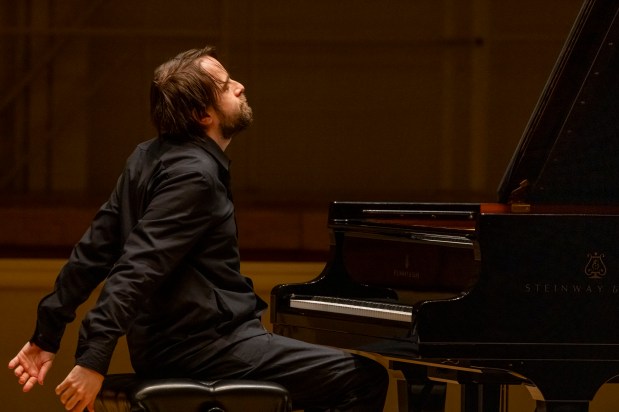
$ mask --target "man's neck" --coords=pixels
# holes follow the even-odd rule
[[[206,136],[217,143],[217,145],[223,150],[221,151],[225,151],[231,141],[231,139],[227,139],[222,136],[221,133],[217,133],[206,131]]]

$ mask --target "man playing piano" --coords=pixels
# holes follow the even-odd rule
[[[386,370],[376,362],[338,350],[311,344],[268,333],[259,321],[266,304],[254,294],[251,281],[241,275],[234,212],[229,186],[228,160],[224,152],[232,137],[252,123],[252,112],[246,101],[243,85],[232,79],[214,56],[212,48],[183,52],[157,68],[151,87],[151,115],[159,137],[139,145],[129,159],[108,201],[103,205],[57,277],[54,291],[40,301],[35,333],[9,364],[26,393],[37,383],[42,384],[58,350],[65,326],[75,318],[75,310],[101,282],[105,282],[97,303],[82,322],[74,367],[56,390],[62,404],[70,411],[94,410],[94,401],[103,381],[118,338],[126,333],[133,367],[137,374],[148,377],[186,377],[208,380],[225,378],[266,380],[280,383],[289,390],[295,409],[381,412],[389,379]]]

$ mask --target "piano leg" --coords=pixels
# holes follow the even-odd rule
[[[437,382],[427,382],[420,384],[409,384],[410,395],[409,396],[409,412],[444,412],[445,408],[446,388],[446,384]]]
[[[445,408],[446,390],[446,383],[433,381],[427,378],[426,367],[407,364],[405,367],[399,368],[402,372],[405,379],[398,382],[398,406],[399,412],[444,412]]]
[[[536,407],[535,412],[588,412],[589,408],[589,402],[587,401],[580,402],[574,401],[560,402],[562,401],[541,401],[537,400],[536,403]]]
[[[507,385],[483,383],[465,383],[461,385],[461,412],[507,412]]]
[[[398,406],[400,412],[445,412],[446,384],[440,382],[412,380],[408,377],[406,381],[400,381],[398,389]],[[461,412],[507,412],[507,385],[490,384],[461,384]],[[581,412],[581,410],[540,410],[535,412]]]

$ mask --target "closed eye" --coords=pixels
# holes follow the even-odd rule
[[[228,90],[230,86],[230,76],[227,76],[226,80],[223,83],[221,87],[221,90],[224,92]]]

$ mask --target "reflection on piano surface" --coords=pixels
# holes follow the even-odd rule
[[[276,332],[299,339],[376,354],[389,362],[390,367],[401,370],[412,385],[418,380],[452,381],[464,384],[463,410],[493,412],[505,407],[500,399],[501,385],[526,384],[537,403],[537,411],[584,411],[600,386],[619,374],[619,107],[619,26],[617,1],[587,0],[583,6],[502,181],[497,204],[461,204],[334,202],[329,210],[330,256],[323,272],[311,282],[276,286],[272,292],[271,318]],[[415,401],[401,398],[400,410],[417,408]],[[436,405],[423,410],[439,410]]]

